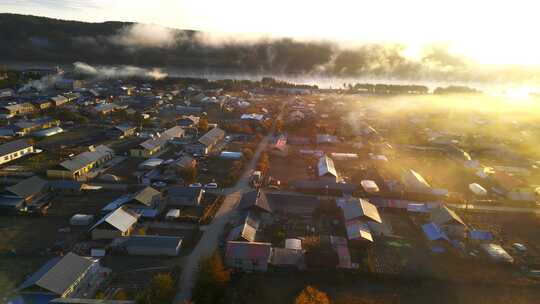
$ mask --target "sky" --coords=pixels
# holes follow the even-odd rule
[[[407,46],[405,54],[411,57],[420,57],[424,46],[435,43],[446,45],[453,53],[466,56],[481,64],[540,66],[540,39],[537,39],[536,29],[540,28],[540,20],[537,16],[540,6],[540,2],[532,0],[472,0],[380,0],[374,1],[352,0],[278,0],[268,1],[246,0],[101,0],[0,0],[0,12],[37,15],[63,19],[97,22],[116,20],[149,23],[180,29],[190,29],[224,33],[242,33],[275,37],[285,36],[302,39],[329,39],[352,45],[369,42],[401,43]]]

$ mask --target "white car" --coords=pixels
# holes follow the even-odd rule
[[[218,187],[217,183],[209,183],[205,185],[205,188],[210,189],[217,189]]]
[[[191,188],[201,188],[204,186],[200,183],[193,183],[188,186]]]

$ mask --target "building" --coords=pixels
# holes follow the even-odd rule
[[[131,211],[125,208],[121,207],[110,213],[105,216],[90,228],[91,235],[93,240],[112,239],[124,236],[129,236],[134,228],[138,220],[139,216]]]
[[[163,204],[161,192],[156,190],[151,187],[145,187],[145,188],[133,194],[130,200],[126,201],[123,205],[130,209],[132,211],[138,214],[142,217],[153,218],[157,216],[162,210],[164,206]]]
[[[226,246],[225,255],[225,263],[227,266],[240,271],[248,271],[246,272],[257,271],[263,272],[267,271],[272,252],[272,247],[270,243],[246,242],[228,241]]]
[[[132,126],[128,124],[120,124],[122,125],[118,125],[107,131],[107,136],[114,138],[122,138],[129,137],[135,135],[136,127]]]
[[[34,148],[32,144],[28,140],[24,139],[21,139],[13,141],[0,145],[0,165],[4,164],[32,153],[34,152]]]
[[[49,117],[41,117],[36,119],[26,120],[21,120],[16,122],[12,125],[17,135],[21,136],[25,136],[33,132],[58,126],[60,125],[60,121],[53,119]]]
[[[168,187],[166,196],[167,206],[172,207],[179,207],[198,206],[201,204],[204,193],[204,190],[200,188],[196,188],[177,186]]]
[[[54,127],[50,128],[37,131],[32,133],[32,136],[36,137],[41,138],[52,136],[61,133],[65,132],[63,131],[65,130],[60,127]]]
[[[22,116],[34,113],[38,110],[31,103],[25,102],[22,103],[14,104],[3,105],[5,106],[0,107],[0,117],[5,118],[9,118],[17,116]]]
[[[325,155],[320,158],[319,157],[317,169],[318,169],[318,179],[321,180],[333,183],[337,183],[340,179],[334,164],[333,160],[326,155]]]
[[[194,154],[207,155],[215,149],[218,144],[222,142],[225,136],[225,131],[217,127],[212,129],[205,134],[199,138],[198,142],[192,144],[185,147],[185,150],[189,152]]]
[[[455,212],[444,205],[439,208],[431,209],[430,220],[438,226],[439,226],[444,233],[450,237],[459,238],[461,239],[467,236],[468,228],[464,222]]]
[[[377,226],[383,223],[380,215],[376,206],[364,199],[352,198],[347,199],[343,198],[338,198],[336,201],[336,205],[342,209],[345,226],[348,240],[361,243],[369,243],[374,242],[373,235],[380,232]]]
[[[35,107],[39,110],[46,110],[52,107],[53,105],[53,101],[49,99],[43,99],[39,100],[36,100],[32,102]]]
[[[52,169],[47,170],[47,176],[53,178],[80,180],[86,179],[88,174],[91,170],[99,167],[113,158],[114,151],[106,146],[101,145],[96,147],[90,147],[89,150],[61,163]]]
[[[138,157],[149,158],[155,155],[164,150],[169,142],[170,141],[175,139],[184,137],[185,133],[184,129],[179,126],[174,127],[169,129],[160,134],[155,138],[149,139],[143,142],[136,148],[130,150],[130,155],[133,157]]]
[[[404,185],[406,190],[412,192],[418,192],[422,193],[431,192],[431,186],[420,174],[413,170],[411,169],[405,171],[402,175],[402,182]]]
[[[52,102],[53,102],[54,106],[58,107],[63,105],[67,103],[69,101],[68,98],[65,97],[61,95],[57,95],[57,96],[51,98]]]
[[[192,115],[188,115],[190,116],[184,116],[177,121],[178,125],[182,127],[195,127],[199,124],[200,118],[200,117]]]
[[[173,236],[145,235],[138,235],[136,236],[132,236],[116,239],[111,246],[123,248],[129,255],[146,256],[177,256],[180,251],[183,239],[181,237]]]
[[[76,293],[78,288],[81,287],[87,288],[86,284],[92,280],[92,277],[98,276],[100,273],[107,272],[107,269],[101,267],[98,261],[90,258],[82,257],[70,252],[63,257],[56,257],[50,260],[45,264],[41,268],[22,283],[18,288],[18,292],[23,295],[53,295],[57,297],[69,297],[71,294]]]

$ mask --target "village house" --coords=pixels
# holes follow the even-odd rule
[[[100,167],[108,161],[112,159],[114,151],[106,146],[102,145],[95,147],[90,147],[89,150],[62,162],[54,168],[47,170],[47,177],[56,178],[78,180],[82,180],[86,179],[89,172],[93,169]]]
[[[115,126],[107,131],[107,136],[112,138],[116,138],[120,139],[128,137],[135,135],[136,127],[132,126],[128,124],[122,124]]]
[[[179,119],[177,123],[178,123],[179,126],[184,127],[196,127],[199,123],[200,117],[192,115],[188,115],[190,116],[184,116]]]
[[[148,186],[137,192],[133,194],[130,200],[126,201],[123,205],[130,209],[132,211],[140,215],[141,217],[152,218],[156,217],[162,210],[164,206],[163,204],[161,192],[153,188]]]
[[[202,136],[199,139],[195,144],[186,145],[185,150],[190,153],[202,155],[207,155],[211,153],[215,149],[218,144],[222,142],[225,136],[225,131],[217,127],[212,129]]]
[[[123,207],[121,207],[106,215],[90,228],[90,232],[93,240],[108,240],[113,239],[124,236],[129,236],[133,230],[138,220],[139,216],[135,213]]]
[[[54,106],[59,107],[67,103],[69,99],[61,95],[58,95],[51,98],[51,99],[54,105]]]
[[[379,230],[377,226],[383,222],[376,206],[364,199],[354,198],[340,198],[336,199],[336,204],[343,212],[343,216],[348,240],[351,242],[370,243],[374,241],[373,235]]]
[[[201,204],[204,194],[204,190],[200,188],[196,188],[179,186],[170,186],[166,191],[166,198],[168,207],[179,207],[198,206]]]
[[[13,104],[3,105],[0,109],[0,117],[5,118],[9,118],[17,116],[22,116],[30,114],[35,113],[37,109],[32,104],[27,102],[22,102],[24,103]]]
[[[30,154],[34,152],[34,148],[32,144],[28,140],[24,139],[21,139],[13,141],[0,145],[0,165],[1,165]]]
[[[225,263],[227,266],[236,270],[249,272],[254,271],[265,272],[268,268],[272,253],[272,247],[270,243],[246,242],[228,241],[226,246],[225,255]]]
[[[65,298],[77,293],[79,288],[87,288],[87,284],[91,283],[96,278],[110,272],[111,270],[100,266],[99,261],[69,252],[68,254],[62,257],[56,257],[50,260],[46,263],[36,272],[23,282],[18,288],[18,292],[23,299],[27,296],[40,296],[45,297],[50,296],[54,298],[58,297]]]
[[[185,133],[184,129],[179,126],[174,127],[169,129],[160,134],[155,138],[149,139],[143,142],[136,148],[130,149],[130,156],[134,157],[138,157],[149,158],[157,154],[165,149],[167,145],[170,141],[175,139],[184,137]]]
[[[430,218],[431,222],[435,223],[446,235],[450,237],[462,239],[466,237],[468,231],[468,227],[464,222],[455,212],[444,205],[440,206],[442,207],[431,210]]]
[[[24,180],[14,185],[5,188],[0,194],[0,211],[10,213],[14,213],[20,211],[30,211],[28,212],[39,211],[44,205],[48,204],[49,186],[48,182],[36,176]]]
[[[11,125],[14,130],[18,136],[25,136],[35,131],[51,128],[59,125],[60,121],[53,119],[49,117],[42,117],[29,120],[22,120],[18,121]]]
[[[38,100],[32,101],[33,105],[39,110],[45,110],[51,108],[53,105],[53,101],[49,99],[40,99]]]
[[[337,183],[340,179],[332,159],[326,155],[325,155],[320,158],[319,158],[317,167],[318,179],[332,183]]]

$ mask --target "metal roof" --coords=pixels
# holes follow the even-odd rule
[[[272,209],[269,204],[266,194],[259,189],[257,190],[253,190],[249,192],[243,194],[238,207],[242,210],[248,209],[254,206],[259,207],[259,208],[268,212],[272,212]]]
[[[103,145],[95,147],[94,151],[90,151],[84,152],[70,159],[61,163],[59,165],[72,172],[75,172],[95,162],[108,156],[113,154],[113,150]]]
[[[27,148],[32,147],[32,145],[25,139],[21,139],[13,141],[0,145],[0,156],[2,156],[16,152]]]
[[[267,263],[270,257],[272,249],[270,243],[246,242],[228,241],[226,249],[226,256],[229,258],[238,259],[242,259],[257,260],[261,262]]]
[[[70,252],[67,255],[60,259],[51,261],[46,264],[24,283],[18,289],[24,289],[29,287],[35,285],[59,295],[63,295],[75,281],[86,272],[94,262],[88,258],[82,257]]]
[[[431,210],[431,221],[439,225],[447,224],[448,223],[452,221],[461,224],[465,226],[466,225],[464,222],[455,212],[444,205],[443,205],[439,208]]]
[[[319,159],[318,164],[318,172],[319,176],[331,175],[337,177],[339,177],[338,176],[333,160],[326,155],[324,155]]]
[[[134,200],[142,204],[149,206],[151,206],[154,199],[154,197],[162,195],[161,194],[161,192],[156,190],[152,187],[148,186],[134,194],[132,200]]]
[[[18,183],[12,186],[6,188],[6,192],[7,191],[16,195],[22,198],[26,198],[31,196],[44,190],[48,185],[48,181],[42,179],[36,176],[33,176]]]
[[[202,136],[200,137],[198,141],[202,144],[208,147],[214,145],[219,141],[225,136],[225,131],[217,127],[212,129]]]
[[[361,198],[352,198],[348,199],[340,198],[336,200],[338,205],[343,211],[346,222],[347,221],[358,218],[362,218],[367,220],[371,220],[382,224],[382,220],[378,211],[377,207],[366,200]]]
[[[347,237],[350,241],[351,240],[363,239],[368,241],[373,242],[373,238],[369,227],[366,223],[358,220],[354,220],[352,221],[351,221],[346,224]]]
[[[178,248],[181,244],[183,239],[181,237],[173,236],[146,235],[138,235],[136,236],[130,236],[125,239],[124,246],[129,247],[149,247],[170,248]]]
[[[136,215],[130,212],[123,208],[119,208],[114,211],[110,213],[105,216],[90,228],[91,231],[98,226],[105,222],[109,224],[119,230],[123,232],[127,231],[137,222],[138,218]]]

